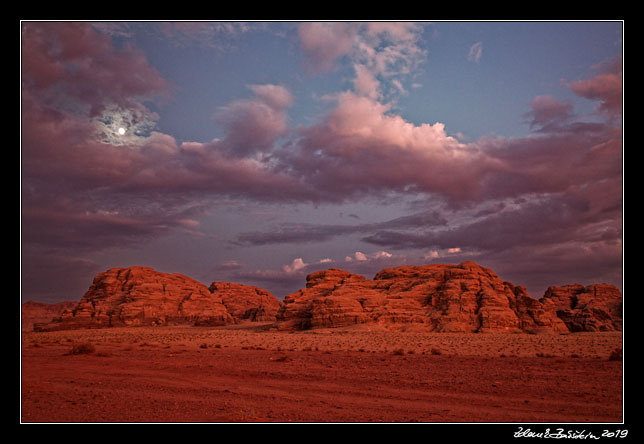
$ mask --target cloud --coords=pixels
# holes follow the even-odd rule
[[[412,231],[390,230],[382,230],[361,240],[379,246],[399,249],[408,248],[441,248],[450,249],[457,245],[462,249],[496,251],[518,246],[555,244],[572,239],[617,239],[621,234],[621,208],[616,204],[615,197],[621,194],[621,180],[615,179],[584,187],[573,187],[565,193],[548,194],[518,203],[498,213],[477,218],[465,217],[461,224],[452,224],[442,229]],[[613,195],[613,200],[606,198]]]
[[[303,258],[297,258],[293,260],[291,264],[286,265],[282,266],[282,270],[286,273],[293,273],[306,267],[308,264],[304,263],[302,259]]]
[[[334,22],[307,22],[300,25],[298,32],[300,44],[306,57],[309,69],[313,72],[318,73],[326,71],[332,68],[335,61],[340,58],[348,54],[352,51],[358,31],[358,25],[354,23]]]
[[[419,46],[420,35],[423,29],[422,24],[409,22],[332,22],[328,23],[302,23],[299,28],[299,42],[311,72],[319,73],[332,69],[338,61],[345,59],[355,72],[354,85],[354,94],[377,99],[406,92],[399,77],[408,75],[425,59],[426,51]]]
[[[363,253],[358,251],[354,253],[354,256],[355,260],[360,261],[365,261],[367,260],[367,256]]]
[[[140,108],[141,100],[150,100],[158,96],[167,97],[173,87],[156,70],[149,65],[143,53],[128,45],[120,49],[113,48],[110,37],[101,34],[88,23],[76,22],[57,23],[53,22],[22,22],[22,46],[21,51],[23,88],[39,91],[40,96],[49,103],[63,109],[76,110],[81,106],[89,110],[89,116],[96,116],[107,106],[114,105],[123,108]]]
[[[417,227],[421,226],[425,228],[445,225],[447,221],[443,215],[437,210],[428,210],[408,215],[381,222],[351,225],[285,223],[272,230],[260,232],[246,232],[238,234],[234,245],[253,246],[290,243],[306,243],[327,241],[339,236],[346,236],[354,234],[368,233],[384,229]]]
[[[472,62],[479,63],[481,58],[482,58],[483,52],[483,46],[481,41],[474,43],[470,48],[468,54],[467,59]]]
[[[302,258],[296,258],[289,264],[282,265],[279,269],[259,269],[251,271],[244,271],[234,272],[231,278],[254,283],[265,288],[279,298],[287,294],[292,293],[305,286],[307,275],[317,271],[335,268],[343,269],[354,273],[372,276],[382,269],[406,263],[407,257],[400,255],[394,255],[383,250],[372,253],[353,252],[350,257],[352,261],[337,261],[330,258],[326,258],[310,263],[304,262]]]
[[[225,261],[218,264],[214,267],[214,270],[219,271],[225,271],[238,270],[244,268],[244,265],[234,260],[228,260],[230,261]]]
[[[508,201],[496,212],[479,211],[477,207],[459,210],[451,217],[453,221],[450,225],[436,229],[381,230],[362,238],[364,242],[389,250],[406,251],[421,250],[425,260],[475,260],[503,273],[505,278],[521,285],[529,285],[534,296],[542,296],[544,276],[549,276],[549,285],[564,284],[574,276],[584,283],[598,282],[603,275],[609,282],[621,282],[616,278],[621,272],[622,237],[621,178],[615,177],[580,186],[572,186],[564,192],[538,195]],[[582,259],[584,254],[593,255],[586,260]]]
[[[599,65],[594,68],[600,72],[593,78],[585,80],[579,80],[567,83],[570,89],[576,94],[587,99],[599,101],[598,110],[611,116],[621,115],[622,107],[623,86],[622,79],[622,57],[618,56]]]
[[[542,130],[552,130],[552,127],[560,126],[568,121],[572,117],[573,109],[571,102],[562,102],[550,95],[542,95],[537,97],[530,103],[531,111],[524,115],[530,119],[530,128],[538,127]]]
[[[236,100],[220,109],[215,116],[215,121],[223,126],[225,130],[225,136],[221,143],[221,147],[229,154],[235,157],[245,157],[258,153],[270,151],[278,139],[288,133],[289,129],[287,122],[286,110],[293,102],[292,96],[286,88],[278,85],[268,84],[264,85],[250,85],[249,87],[255,94],[256,98]]]
[[[352,262],[354,261],[363,262],[375,260],[392,258],[393,256],[392,254],[382,250],[381,250],[374,253],[368,254],[358,251],[354,252],[353,255],[349,255],[345,256],[345,262]]]
[[[473,197],[477,190],[482,174],[494,167],[492,159],[476,147],[463,145],[454,138],[446,134],[444,125],[440,123],[415,125],[394,114],[389,113],[389,107],[372,99],[349,93],[342,93],[337,96],[337,106],[317,124],[299,130],[299,137],[289,146],[290,150],[279,153],[280,160],[288,165],[293,175],[300,177],[316,189],[327,193],[330,200],[342,196],[342,200],[358,197],[362,195],[386,192],[433,192],[455,198]]]
[[[163,22],[157,23],[156,29],[166,38],[176,46],[181,47],[185,47],[194,45],[221,50],[233,48],[235,39],[240,35],[258,27],[258,24],[243,22],[214,22],[190,21],[188,22]]]

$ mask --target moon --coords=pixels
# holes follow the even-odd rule
[[[124,135],[126,131],[125,128],[121,127],[119,128],[118,129],[118,134],[120,135]]]

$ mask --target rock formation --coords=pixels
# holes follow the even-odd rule
[[[558,287],[554,286],[548,288],[542,301],[552,303],[555,307],[557,315],[566,325],[571,332],[590,331],[622,331],[622,301],[621,292],[615,286],[606,284],[597,284],[586,286],[576,284]]]
[[[78,304],[63,312],[49,323],[34,324],[34,331],[44,331],[83,328],[96,328],[116,326],[127,326],[187,324],[199,326],[220,326],[244,320],[257,321],[274,321],[279,302],[274,296],[260,288],[231,283],[214,282],[209,288],[201,283],[181,274],[170,274],[158,272],[151,268],[138,266],[127,268],[114,268],[95,276],[93,283]]]
[[[79,303],[67,308],[49,322],[34,322],[34,331],[121,326],[189,324],[200,326],[218,326],[244,321],[274,322],[273,326],[280,330],[299,330],[369,324],[390,328],[411,327],[433,332],[538,332],[561,333],[585,331],[620,331],[622,327],[621,293],[615,286],[604,284],[550,287],[541,301],[530,297],[525,288],[500,279],[494,272],[473,262],[464,262],[457,265],[443,265],[403,266],[383,269],[370,281],[363,276],[337,269],[318,271],[307,276],[306,288],[287,296],[282,303],[265,290],[257,287],[225,282],[213,282],[210,287],[180,274],[160,273],[148,267],[115,268],[99,274]]]
[[[60,317],[48,324],[34,324],[34,330],[39,331],[81,328],[95,328],[117,326],[158,325],[190,323],[196,325],[224,325],[235,321],[227,311],[220,298],[211,294],[205,285],[181,274],[169,274],[158,272],[151,268],[138,266],[127,268],[114,268],[95,276],[93,283],[75,308],[64,312]]]
[[[258,287],[226,282],[214,282],[209,286],[209,291],[220,299],[230,315],[238,321],[247,320],[260,322],[269,321],[275,321],[280,304],[279,300],[267,291]]]
[[[21,326],[22,330],[30,331],[35,323],[45,323],[50,321],[54,318],[60,316],[65,310],[69,310],[76,306],[78,302],[71,301],[61,302],[52,304],[29,301],[22,304],[21,309]]]
[[[348,326],[356,324],[373,323],[387,326],[410,325],[420,326],[427,331],[442,332],[542,332],[565,333],[571,330],[565,321],[556,316],[558,311],[564,310],[554,299],[549,298],[542,302],[529,296],[525,288],[502,280],[493,272],[472,262],[464,262],[458,265],[444,265],[404,266],[386,269],[376,274],[373,280],[338,269],[321,271],[308,275],[306,288],[286,297],[277,315],[276,328],[285,330]],[[580,330],[584,330],[591,322],[587,320]],[[596,308],[596,303],[589,303],[589,307]]]

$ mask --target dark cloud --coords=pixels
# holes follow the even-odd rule
[[[554,97],[549,95],[538,96],[530,103],[531,111],[524,115],[530,119],[529,123],[531,128],[539,128],[542,130],[551,131],[550,127],[564,124],[572,117],[573,109],[572,103],[568,102],[561,102]]]
[[[378,230],[394,228],[423,228],[439,226],[447,224],[447,219],[437,211],[427,211],[406,216],[399,217],[385,222],[350,225],[322,225],[289,223],[283,224],[274,231],[242,233],[238,235],[235,244],[240,245],[252,246],[286,243],[298,243],[321,242],[340,236],[373,232]]]

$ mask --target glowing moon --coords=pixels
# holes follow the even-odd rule
[[[120,127],[118,130],[119,135],[124,135],[126,131],[123,127]]]

